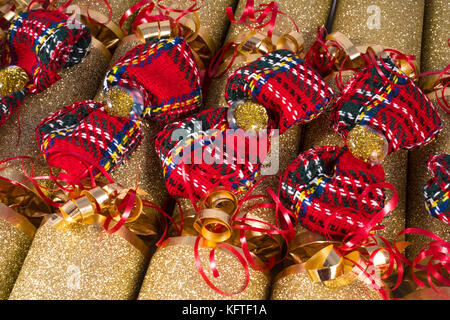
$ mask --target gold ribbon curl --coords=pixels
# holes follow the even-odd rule
[[[202,201],[202,208],[198,215],[197,219],[194,222],[194,228],[207,242],[210,246],[214,247],[216,243],[227,241],[232,236],[231,219],[237,211],[237,199],[233,193],[223,190],[219,190],[211,193]]]
[[[389,52],[383,51],[390,48],[379,45],[362,45],[358,46],[354,45],[350,39],[342,33],[338,31],[327,35],[326,40],[326,44],[330,45],[329,50],[332,57],[335,58],[335,62],[333,70],[330,70],[330,73],[325,75],[326,79],[333,75],[342,68],[340,67],[356,69],[363,69],[366,63],[362,56],[367,55],[370,51],[375,57],[382,58],[386,58]],[[416,74],[410,63],[413,63],[415,69],[417,70],[418,66],[417,61],[408,62],[407,60],[401,59],[394,59],[394,62],[401,71],[411,79],[415,79]],[[332,42],[336,42],[339,46],[332,45]]]
[[[234,56],[234,52],[230,51],[225,54],[223,61],[218,67],[217,72],[219,74],[232,65],[238,65],[251,63],[262,56],[270,52],[281,49],[289,50],[302,57],[305,43],[303,36],[301,33],[294,31],[284,34],[274,31],[272,37],[269,37],[263,33],[256,30],[252,30],[248,31],[243,31],[230,41],[236,45],[236,56]]]

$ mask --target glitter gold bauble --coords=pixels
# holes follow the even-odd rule
[[[107,102],[106,106],[107,112],[111,115],[121,117],[128,117],[133,107],[134,102],[132,97],[128,91],[123,88],[119,87],[115,87],[107,91],[105,95],[106,95]]]
[[[244,102],[238,102],[231,107],[231,113],[229,116],[230,126],[233,127],[234,126],[243,130],[253,132],[258,132],[266,128],[268,123],[268,116],[267,111],[263,105],[250,101],[246,101]],[[233,123],[234,125],[230,124]]]
[[[349,133],[347,139],[347,145],[351,153],[357,158],[366,162],[373,164],[381,164],[386,156],[388,151],[388,143],[385,137],[371,128],[366,126],[356,125]]]
[[[24,88],[29,81],[27,73],[21,68],[17,66],[9,66],[0,70],[0,95],[5,96],[9,95]]]

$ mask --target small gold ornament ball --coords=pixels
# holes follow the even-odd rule
[[[121,117],[128,117],[133,107],[133,98],[125,89],[121,88],[112,88],[106,92],[107,106],[106,105],[107,112],[111,115]]]
[[[383,135],[375,131],[369,127],[357,125],[349,133],[347,139],[347,145],[351,153],[357,158],[366,162],[374,164],[381,164],[387,154],[388,148],[388,144],[386,140]]]
[[[237,126],[242,129],[246,131],[248,130],[258,132],[266,128],[268,124],[268,115],[265,107],[260,104],[254,102],[248,101],[240,104],[236,107],[233,113]]]
[[[0,95],[5,96],[9,95],[25,87],[29,80],[27,73],[21,68],[17,66],[9,66],[0,70]]]

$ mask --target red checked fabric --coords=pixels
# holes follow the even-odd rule
[[[308,122],[321,114],[332,100],[334,95],[333,91],[322,79],[320,75],[303,60],[292,52],[285,50],[278,50],[267,54],[255,61],[239,69],[229,77],[225,94],[226,99],[229,104],[241,100],[252,100],[261,104],[269,110],[271,118],[276,122],[281,134],[295,124]]]
[[[401,72],[388,57],[383,62],[379,61],[374,65],[363,70],[347,85],[335,103],[331,119],[335,131],[345,139],[351,129],[357,125],[364,125],[369,126],[385,136],[389,144],[389,153],[402,149],[411,149],[425,144],[434,139],[441,129],[442,124],[435,107],[414,82]]]
[[[299,155],[297,159],[290,164],[284,173],[281,187],[280,198],[284,206],[297,214],[301,225],[312,231],[338,239],[364,226],[371,216],[384,207],[385,194],[383,190],[376,188],[374,192],[369,192],[365,198],[359,198],[365,189],[371,185],[385,181],[384,169],[378,165],[370,165],[355,158],[347,149],[336,146],[326,146],[311,149]],[[356,210],[358,214],[344,210],[344,208],[350,208]]]

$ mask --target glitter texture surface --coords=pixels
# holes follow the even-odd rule
[[[127,117],[132,109],[133,105],[133,99],[128,92],[121,88],[111,88],[106,94],[108,103],[106,105],[107,112],[112,115],[120,117]]]
[[[415,55],[418,61],[420,61],[422,34],[422,28],[424,13],[424,0],[340,0],[337,5],[332,31],[339,31],[348,36],[355,45],[373,44],[377,44],[396,49],[407,54]]]
[[[268,117],[266,109],[261,105],[257,103],[251,102],[246,102],[237,106],[233,113],[237,126],[245,131],[249,130],[257,132],[267,127]]]
[[[23,300],[54,299],[58,300],[71,299],[77,300],[90,299],[135,299],[145,270],[146,262],[141,252],[124,239],[116,235],[110,235],[97,226],[63,222],[62,228],[56,228],[48,223],[39,228],[24,263],[10,297],[13,300]]]
[[[372,290],[360,280],[356,280],[348,285],[337,288],[329,288],[320,283],[314,283],[308,274],[303,272],[304,273],[295,273],[278,279],[273,285],[271,299],[274,300],[381,300],[380,296],[376,291]]]
[[[8,222],[0,218],[0,294],[0,300],[7,299],[13,287],[29,248],[31,241],[23,232]]]
[[[357,158],[363,161],[376,164],[381,164],[385,157],[388,149],[388,145],[387,141],[382,134],[379,133],[369,127],[363,126],[358,125],[351,130],[348,135],[347,140],[347,144],[351,153]]]
[[[424,28],[423,32],[422,55],[421,65],[424,72],[441,70],[450,63],[450,47],[448,44],[448,33],[450,29],[450,2],[446,0],[427,0],[425,5]]]
[[[141,300],[178,300],[182,299],[193,300],[223,300],[221,299],[257,300],[266,299],[268,294],[268,289],[270,282],[264,273],[250,269],[250,281],[248,286],[245,291],[237,295],[230,297],[219,294],[207,285],[196,268],[193,245],[184,244],[180,244],[158,249],[153,256],[138,297]],[[207,248],[199,248],[199,253],[202,265],[206,274],[216,287],[227,292],[235,292],[240,290],[245,280],[245,273],[244,269],[236,257],[229,252],[221,249],[217,249],[215,257],[220,277],[214,278],[209,267],[209,253],[211,249]],[[196,239],[193,236],[188,238]]]
[[[10,94],[23,88],[29,81],[27,73],[21,68],[17,66],[10,66],[0,70],[0,95],[6,96]]]

